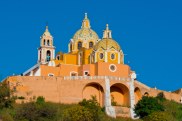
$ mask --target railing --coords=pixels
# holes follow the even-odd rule
[[[123,81],[130,81],[130,78],[117,77],[113,76],[64,76],[64,80],[89,80],[102,79],[118,80]]]

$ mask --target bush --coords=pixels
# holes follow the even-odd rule
[[[147,121],[176,121],[176,119],[172,116],[173,115],[167,112],[155,112],[151,114],[148,116],[143,118],[145,119],[142,120]]]
[[[45,103],[40,105],[36,103],[32,102],[30,103],[21,104],[17,110],[16,109],[16,113],[15,120],[18,121],[26,120],[31,121],[42,121],[49,120],[53,121],[56,116],[57,109],[55,108],[57,107],[55,107],[49,103]]]
[[[84,99],[80,102],[79,101],[79,105],[84,107],[88,109],[89,109],[89,111],[93,114],[95,115],[91,115],[94,117],[92,117],[94,121],[99,121],[100,119],[99,115],[102,113],[102,109],[97,101],[95,96],[92,96],[92,98],[88,100]]]
[[[36,103],[40,105],[45,104],[45,98],[42,96],[38,96],[40,97],[37,97]]]
[[[165,96],[163,92],[159,92],[156,97],[161,101],[162,101],[166,100]]]
[[[135,109],[134,110],[137,116],[141,117],[142,118],[149,115],[154,112],[157,111],[164,111],[164,107],[161,103],[160,105],[160,100],[157,99],[159,98],[151,97],[147,97],[146,96],[142,97],[142,101],[141,99],[135,106]]]
[[[94,113],[93,115],[90,111],[90,110],[82,106],[73,106],[73,107],[66,109],[63,114],[63,121],[94,121],[93,118]]]

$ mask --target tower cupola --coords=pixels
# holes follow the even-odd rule
[[[55,47],[53,45],[53,38],[50,32],[49,33],[48,25],[47,25],[45,30],[41,37],[40,38],[40,46],[38,50],[38,63],[45,64],[55,58]]]

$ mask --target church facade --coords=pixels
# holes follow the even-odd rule
[[[100,105],[105,107],[106,113],[110,116],[114,117],[119,116],[130,117],[134,117],[133,109],[135,104],[140,100],[142,96],[156,96],[158,93],[163,92],[166,98],[170,100],[174,100],[181,103],[181,89],[174,92],[168,92],[149,87],[146,85],[136,80],[136,76],[135,71],[131,70],[130,66],[124,63],[124,55],[121,46],[113,39],[111,31],[108,24],[103,32],[103,36],[101,40],[96,32],[91,29],[90,21],[86,13],[82,23],[81,28],[76,32],[68,44],[68,53],[59,52],[55,55],[55,48],[53,40],[53,37],[49,31],[48,26],[46,26],[46,29],[40,39],[40,46],[38,49],[38,60],[36,64],[25,72],[20,76],[11,76],[6,79],[7,82],[9,82],[10,86],[15,92],[14,94],[19,97],[23,97],[26,99],[19,99],[18,102],[21,103],[22,101],[27,102],[36,99],[36,97],[41,96],[45,97],[45,100],[58,103],[67,103],[65,104],[77,103],[85,98],[85,99],[89,99],[93,96],[95,96]]]

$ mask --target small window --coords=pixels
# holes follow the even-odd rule
[[[46,40],[44,38],[44,45],[46,45]]]
[[[75,72],[71,73],[71,76],[77,76],[77,73],[73,73]]]
[[[84,73],[84,76],[88,76],[89,74],[88,70],[87,72],[86,70]]]
[[[78,47],[77,47],[79,51],[82,47],[82,42],[79,41],[78,43]]]
[[[58,60],[60,60],[60,56],[58,54],[57,59]]]
[[[113,53],[112,52],[111,57],[112,60],[115,59],[115,54]]]
[[[89,42],[89,48],[92,48],[93,46],[93,42]]]
[[[103,53],[100,53],[99,57],[101,58],[99,59],[103,59],[104,55]]]
[[[49,72],[48,76],[54,76],[54,74],[50,73]]]
[[[72,51],[72,44],[70,44],[70,51]]]
[[[109,70],[112,72],[115,72],[117,68],[116,67],[114,64],[112,64],[109,66]]]

